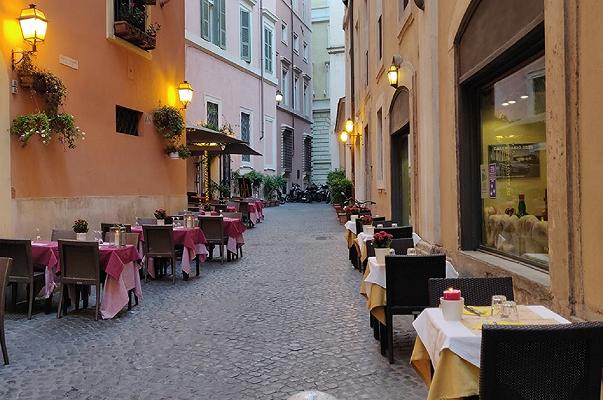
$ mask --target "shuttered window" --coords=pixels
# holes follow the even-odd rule
[[[242,112],[241,113],[241,140],[249,144],[250,142],[250,114]],[[242,155],[242,161],[245,162],[250,162],[250,155]]]
[[[293,133],[290,129],[283,130],[282,154],[282,167],[286,173],[292,171],[294,145],[293,147]]]
[[[304,140],[304,171],[308,174],[312,173],[311,172],[312,164],[312,138],[307,136]]]
[[[268,26],[264,26],[264,56],[265,60],[264,64],[264,68],[266,72],[272,74],[273,72],[274,57],[273,50],[273,38],[274,34],[272,29]]]
[[[240,56],[243,61],[251,62],[251,55],[250,32],[250,26],[251,22],[250,13],[248,9],[242,8],[240,10]]]
[[[210,41],[210,27],[209,23],[210,19],[210,0],[201,0],[201,35],[203,39]]]
[[[222,48],[226,48],[226,13],[225,0],[201,0],[201,34],[202,38],[209,41]]]

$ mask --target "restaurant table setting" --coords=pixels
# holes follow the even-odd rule
[[[385,324],[385,319],[384,308],[387,303],[386,288],[386,269],[384,264],[377,263],[376,257],[369,257],[364,275],[360,285],[360,294],[366,297],[368,301],[367,306],[369,311],[379,320]],[[446,261],[446,278],[458,278],[459,275],[450,261]]]
[[[139,262],[141,258],[134,245],[118,246],[108,243],[99,245],[99,260],[100,268],[106,272],[106,277],[100,307],[102,319],[112,319],[123,307],[127,305],[129,300],[128,291],[132,289],[138,298],[142,298],[142,293],[139,272],[140,266]],[[59,282],[60,267],[58,249],[58,242],[48,241],[34,241],[32,245],[32,259],[34,264],[45,265],[45,278],[44,297],[48,298]]]
[[[201,262],[205,261],[209,253],[206,246],[207,242],[202,230],[198,227],[174,226],[172,232],[175,245],[180,245],[184,247],[185,251],[183,251],[181,264],[183,273],[190,274],[191,270],[191,263],[197,256]],[[143,229],[141,225],[136,225],[131,228],[132,233],[138,233],[140,241],[144,242]],[[155,270],[153,260],[151,259],[148,264],[148,272],[151,277],[155,278]]]
[[[365,262],[368,258],[367,253],[367,249],[366,242],[373,240],[374,235],[362,232],[357,235],[355,240],[358,245],[361,262]],[[422,240],[420,236],[414,232],[412,233],[413,245],[416,246]],[[378,232],[378,227],[374,230]]]
[[[567,320],[543,306],[531,306],[517,305],[512,301],[506,301],[505,296],[493,296],[492,306],[474,306],[465,304],[459,289],[447,289],[440,299],[440,308],[426,308],[413,323],[417,336],[411,358],[411,364],[429,388],[428,400],[439,399],[455,399],[479,394],[479,384],[481,341],[481,329],[484,324],[507,325],[536,325],[569,324]]]
[[[263,221],[264,217],[263,210],[263,203],[259,200],[255,201],[250,201],[248,204],[249,217],[254,223],[258,223]]]
[[[240,218],[235,218],[223,217],[224,233],[228,236],[227,247],[228,251],[236,254],[238,248],[244,245],[244,241],[243,234],[246,229],[245,225]]]

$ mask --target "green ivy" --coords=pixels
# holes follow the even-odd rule
[[[185,127],[184,119],[178,108],[166,105],[156,109],[153,113],[153,123],[158,132],[163,135],[163,137],[169,140],[176,140],[183,134]]]
[[[45,113],[37,113],[33,114],[30,114],[18,116],[11,122],[10,132],[12,135],[17,136],[23,147],[27,144],[30,138],[34,135],[39,135],[43,143],[46,144],[51,140],[52,134],[48,117]]]

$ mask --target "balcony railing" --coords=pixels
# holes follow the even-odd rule
[[[144,50],[150,50],[156,48],[156,37],[147,32],[147,15],[145,2],[140,0],[136,1],[128,0],[114,0],[114,28],[115,36],[119,37],[127,41]]]

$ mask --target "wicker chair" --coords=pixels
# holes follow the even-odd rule
[[[12,258],[0,258],[0,346],[2,350],[4,364],[7,365],[9,364],[8,353],[5,338],[4,322],[5,308],[5,293],[8,280],[8,275],[10,270],[12,266]]]
[[[520,326],[483,326],[482,331],[480,373],[480,400],[579,400],[599,400],[601,393],[602,365],[603,361],[603,322],[587,322],[558,325]]]
[[[385,222],[386,220],[385,216],[381,216],[377,217],[373,217],[372,219],[373,221],[373,225],[376,226],[378,224]]]
[[[25,284],[28,304],[28,319],[31,319],[33,303],[35,296],[35,284],[37,280],[43,284],[45,279],[45,273],[42,271],[34,271],[32,257],[31,240],[22,240],[0,239],[0,256],[13,259],[12,267],[9,274],[8,281],[11,284],[12,304],[13,309],[16,309],[18,284]]]
[[[140,225],[156,225],[157,223],[157,219],[155,218],[140,217],[136,217],[137,224]]]
[[[199,227],[203,232],[206,238],[208,245],[212,247],[218,245],[220,250],[221,263],[224,263],[224,249],[227,243],[228,239],[224,232],[223,217],[215,216],[199,216]],[[212,257],[213,255],[213,250],[209,250],[212,251]]]
[[[59,240],[59,253],[61,269],[60,282],[61,280],[59,303],[57,313],[57,318],[61,318],[62,314],[67,312],[62,305],[67,292],[65,289],[68,284],[76,285],[76,300],[75,298],[76,310],[79,306],[78,285],[90,286],[94,285],[96,289],[96,299],[95,320],[98,320],[101,299],[100,298],[101,278],[98,243],[96,242],[65,240]],[[84,300],[84,306],[87,307],[87,300]]]
[[[392,225],[394,222],[395,221],[387,220],[379,220],[377,221],[373,220],[373,226],[377,227],[377,225],[383,225],[384,228],[392,227]],[[379,229],[381,229],[380,227]]]
[[[391,245],[390,247],[394,250],[396,255],[406,255],[409,248],[414,248],[414,242],[412,238],[401,238],[399,239],[392,239]]]
[[[430,307],[438,307],[443,291],[451,287],[461,290],[465,304],[475,306],[486,306],[491,304],[492,295],[505,295],[508,300],[514,300],[513,283],[511,277],[488,277],[486,278],[459,278],[429,279],[429,285]]]
[[[376,227],[375,232],[382,231],[386,232],[392,235],[394,239],[407,238],[412,238],[413,229],[412,226],[404,226],[400,227],[391,227],[377,228]]]
[[[387,303],[385,307],[385,326],[380,321],[380,330],[381,350],[383,355],[387,346],[390,364],[394,362],[393,351],[393,315],[411,315],[415,317],[422,311],[429,306],[428,278],[444,278],[446,271],[446,255],[414,256],[397,255],[386,257],[386,293]]]
[[[76,234],[73,230],[53,229],[51,235],[51,241],[66,240],[75,240],[76,238]]]
[[[170,225],[161,226],[155,225],[143,225],[144,246],[145,262],[145,281],[148,281],[148,263],[150,258],[154,258],[154,261],[161,260],[169,260],[171,265],[172,277],[172,283],[175,283],[176,274],[175,270],[176,264],[176,257],[173,236],[173,227]],[[155,262],[155,271],[158,272],[157,264]]]

